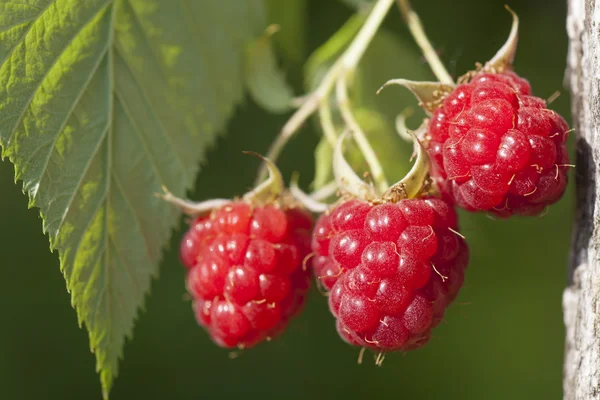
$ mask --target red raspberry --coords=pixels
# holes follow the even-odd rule
[[[529,83],[510,70],[503,73],[479,73],[468,83],[459,84],[444,100],[440,107],[435,110],[429,126],[428,149],[433,160],[432,176],[443,192],[455,201],[457,205],[470,211],[488,211],[501,217],[507,217],[514,214],[525,215],[538,215],[545,207],[557,201],[563,195],[567,182],[568,153],[565,144],[569,130],[566,121],[553,111],[548,109],[543,99],[532,96]]]
[[[274,337],[283,331],[291,318],[301,310],[310,284],[308,272],[302,268],[302,262],[310,250],[310,231],[312,227],[312,216],[298,209],[282,209],[272,205],[254,207],[243,201],[233,202],[213,211],[209,216],[196,218],[184,236],[180,248],[180,259],[188,269],[186,281],[188,290],[193,297],[197,322],[206,329],[215,343],[224,348],[249,348],[268,338]]]
[[[342,203],[330,213],[322,215],[316,223],[312,242],[314,271],[323,286],[329,290],[329,307],[336,319],[338,334],[349,344],[368,347],[382,351],[411,350],[422,346],[429,340],[430,332],[442,320],[446,308],[456,297],[464,279],[464,273],[468,260],[468,248],[466,242],[457,233],[457,216],[453,208],[443,200],[435,198],[404,199],[395,204],[390,203],[373,205],[360,200],[352,200]]]

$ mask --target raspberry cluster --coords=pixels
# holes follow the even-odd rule
[[[442,320],[446,308],[455,298],[464,281],[464,273],[468,260],[468,248],[462,237],[457,234],[457,217],[453,208],[443,200],[435,198],[420,198],[376,205],[359,200],[345,201],[330,213],[321,215],[315,227],[312,243],[314,273],[326,289],[330,290],[329,307],[336,319],[337,329],[342,339],[351,344],[383,351],[410,350],[423,346],[429,339],[431,330]]]
[[[286,192],[281,174],[270,160],[263,158],[269,170],[269,178],[244,196],[244,201],[229,202],[207,216],[196,219],[184,237],[180,251],[181,260],[188,269],[187,288],[192,295],[197,319],[218,345],[228,348],[249,348],[282,332],[288,322],[302,307],[309,285],[308,272],[301,265],[309,258],[318,283],[329,293],[328,303],[340,337],[349,344],[375,350],[382,356],[385,352],[413,350],[425,345],[462,287],[469,258],[468,244],[459,232],[455,205],[470,211],[486,211],[501,217],[516,215],[537,215],[560,198],[565,191],[569,161],[566,145],[569,129],[564,119],[548,108],[544,100],[532,95],[529,82],[512,71],[519,19],[513,12],[513,26],[507,42],[489,62],[461,78],[457,86],[452,83],[413,82],[402,79],[388,81],[409,87],[433,116],[411,137],[415,140],[416,162],[405,178],[388,188],[380,173],[373,186],[365,183],[345,160],[343,146],[346,134],[340,136],[334,150],[332,167],[337,188],[345,196],[332,207],[290,187]],[[312,231],[312,218],[302,210],[271,205],[273,197],[280,200],[283,194],[296,196],[306,207],[323,213]],[[438,72],[441,82],[453,81],[449,75]],[[190,205],[198,211],[215,203]],[[358,147],[367,154],[368,146],[363,143]]]
[[[196,218],[181,241],[180,254],[181,261],[188,269],[186,280],[188,290],[193,298],[195,313],[198,323],[206,329],[214,342],[223,348],[250,348],[262,341],[277,336],[286,326],[291,318],[298,313],[304,304],[310,281],[309,273],[302,268],[302,261],[309,251],[312,216],[297,208],[283,209],[274,205],[254,206],[242,201],[237,201],[215,210],[209,216]]]
[[[531,95],[531,87],[527,81],[508,69],[505,73],[479,73],[469,82],[458,85],[435,111],[430,122],[428,134],[428,149],[434,162],[432,176],[442,191],[455,201],[457,205],[470,211],[488,211],[500,217],[507,217],[513,215],[537,215],[547,206],[557,201],[563,195],[567,182],[568,153],[565,143],[570,129],[564,119],[555,112],[547,109],[545,100]]]

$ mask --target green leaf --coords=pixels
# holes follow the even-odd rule
[[[410,168],[409,158],[412,152],[412,144],[403,142],[395,132],[395,117],[409,106],[416,112],[410,121],[417,127],[425,116],[410,92],[401,88],[387,88],[377,95],[377,91],[388,79],[401,78],[420,80],[430,79],[429,72],[421,60],[420,54],[413,44],[382,28],[378,31],[363,57],[351,82],[350,94],[352,107],[356,118],[366,134],[384,168],[387,177],[392,181],[400,180]],[[310,56],[305,66],[307,90],[314,89],[328,70],[348,46],[366,19],[365,13],[357,13],[350,18],[333,36]],[[313,183],[315,190],[332,179],[331,157],[327,153],[332,147],[323,139],[315,153],[315,176],[319,177]],[[358,173],[368,170],[357,148],[348,145],[347,150],[349,161]],[[334,122],[341,130],[341,120],[338,111],[333,109]],[[335,105],[333,96],[330,104]]]
[[[306,41],[308,22],[308,5],[306,0],[267,0],[268,14],[268,20],[270,24],[276,24],[280,26],[280,30],[273,38],[275,47],[283,53],[285,60],[294,63],[300,63],[305,60],[306,52]]]
[[[277,27],[273,24],[261,37],[248,44],[246,52],[246,61],[244,69],[245,81],[249,92],[255,101],[263,108],[273,113],[282,113],[290,110],[294,93],[290,86],[287,84],[285,76],[278,66],[277,62],[272,46],[272,36],[278,34],[273,32]]]
[[[15,167],[15,179],[22,180],[32,206],[39,207],[45,232],[49,235],[51,248],[58,251],[62,269],[80,324],[86,325],[106,398],[118,369],[118,363],[126,338],[131,338],[135,319],[158,268],[162,250],[178,220],[178,212],[155,196],[164,184],[176,195],[183,196],[193,183],[204,154],[243,95],[242,66],[244,48],[249,38],[257,36],[265,28],[261,0],[181,0],[30,0],[26,2],[5,0],[0,2],[0,141],[3,157],[8,157]]]
[[[368,7],[375,1],[373,0],[340,0],[341,2],[345,4],[349,7],[355,9],[362,9],[366,7]]]
[[[328,70],[347,47],[358,32],[366,19],[367,15],[363,13],[357,13],[350,18],[343,26],[322,45],[311,54],[304,67],[305,75],[305,83],[308,91],[314,90],[322,79]]]

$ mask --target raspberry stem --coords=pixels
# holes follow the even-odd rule
[[[375,152],[355,118],[351,110],[350,102],[347,91],[346,79],[347,75],[343,73],[336,85],[336,95],[340,110],[345,123],[352,133],[354,139],[361,151],[371,171],[373,180],[380,191],[384,192],[389,186],[382,167]]]
[[[417,14],[412,8],[408,0],[397,0],[398,5],[410,31],[413,37],[420,48],[424,56],[432,71],[439,81],[444,84],[454,85],[454,81],[444,66],[424,31],[420,19]]]
[[[156,196],[180,209],[184,213],[191,216],[197,216],[212,211],[213,209],[221,207],[231,202],[229,199],[213,199],[200,202],[194,202],[177,197],[170,192],[164,185],[162,188],[163,193],[156,193]]]
[[[321,100],[318,110],[319,120],[322,129],[325,137],[333,149],[337,140],[337,134],[335,126],[333,120],[331,112],[331,108],[329,104],[329,100],[327,98]]]
[[[395,0],[378,0],[372,9],[364,24],[352,42],[342,55],[329,70],[317,88],[305,98],[304,102],[283,127],[277,137],[270,146],[266,157],[275,162],[285,146],[302,125],[319,107],[329,96],[338,80],[354,71]],[[267,166],[264,162],[260,167],[256,181],[256,185],[265,178],[267,171]]]

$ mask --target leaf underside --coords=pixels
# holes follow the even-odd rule
[[[262,0],[22,0],[18,1],[0,0],[0,142],[3,158],[8,157],[15,167],[15,180],[22,180],[32,206],[40,207],[44,231],[49,235],[51,248],[58,250],[61,266],[80,324],[86,325],[106,398],[116,374],[125,339],[131,337],[135,319],[157,271],[162,251],[178,218],[178,212],[154,196],[165,184],[176,196],[183,196],[193,183],[204,154],[243,95],[242,68],[244,48],[248,39],[259,35],[265,27]]]

